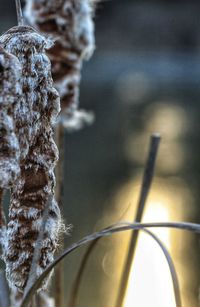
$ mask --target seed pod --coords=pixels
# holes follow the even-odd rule
[[[91,0],[28,0],[25,10],[25,14],[30,24],[36,28],[41,32],[51,36],[55,39],[55,45],[47,51],[52,63],[52,72],[55,85],[60,94],[61,98],[62,118],[68,120],[70,125],[70,119],[75,113],[75,121],[77,123],[85,117],[85,113],[76,115],[76,112],[78,108],[79,94],[79,88],[81,76],[81,71],[83,60],[89,58],[93,52],[94,48],[94,27],[92,19],[93,10],[92,9]]]
[[[6,270],[8,279],[12,287],[16,286],[21,291],[23,291],[27,283],[33,257],[34,250],[38,236],[39,231],[41,227],[44,210],[50,195],[54,195],[55,180],[53,171],[58,157],[58,151],[53,139],[53,131],[52,126],[55,122],[58,113],[60,109],[60,101],[58,93],[53,87],[50,62],[48,58],[45,54],[45,50],[52,44],[30,27],[21,26],[12,28],[0,38],[0,42],[3,47],[18,58],[22,68],[22,74],[21,83],[23,99],[23,103],[19,107],[16,120],[18,132],[18,138],[23,140],[20,145],[23,149],[20,159],[20,165],[21,173],[16,184],[12,189],[8,228],[7,234],[8,240],[8,246],[5,254]],[[35,273],[38,277],[51,261],[53,261],[53,255],[56,249],[58,241],[58,236],[61,224],[60,212],[54,197],[48,209],[48,216],[45,228],[44,237],[42,242],[41,255]]]
[[[20,170],[19,163],[19,145],[17,137],[16,138],[15,124],[13,120],[17,106],[18,101],[20,98],[20,92],[19,81],[21,73],[21,70],[19,62],[16,57],[8,53],[2,48],[0,48],[0,90],[1,94],[0,99],[0,188],[4,188],[3,189],[11,187],[13,183],[16,179],[19,174]]]

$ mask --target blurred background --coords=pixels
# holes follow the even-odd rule
[[[199,223],[200,219],[199,199],[200,195],[200,41],[200,2],[193,0],[154,1],[118,0],[99,2],[95,19],[96,27],[96,51],[92,59],[84,65],[81,88],[81,108],[94,111],[96,119],[93,125],[75,133],[65,135],[64,204],[63,216],[67,223],[73,225],[71,236],[66,238],[66,246],[86,235],[120,220],[133,220],[139,194],[143,171],[151,133],[160,132],[162,136],[154,180],[144,216],[144,221],[186,221]],[[78,307],[114,307],[130,234],[118,234],[100,241],[92,255],[85,272],[78,300]],[[137,252],[123,307],[175,307],[171,281],[166,262],[159,248],[145,234],[141,234]],[[195,307],[200,306],[198,301],[200,277],[199,261],[199,239],[197,235],[174,230],[161,229],[155,231],[168,248],[175,262],[180,282],[183,299],[183,307]],[[68,301],[72,284],[85,250],[84,247],[69,256],[65,262],[65,294]],[[14,0],[0,0],[1,33],[16,23]]]

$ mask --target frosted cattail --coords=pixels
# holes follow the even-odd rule
[[[19,107],[16,118],[16,122],[19,140],[21,140],[20,147],[22,153],[20,157],[20,166],[21,172],[16,184],[12,189],[7,236],[8,237],[7,248],[5,255],[7,277],[12,287],[16,286],[22,292],[26,286],[33,258],[34,250],[42,223],[43,214],[50,195],[54,195],[54,189],[55,183],[54,170],[55,164],[58,158],[58,151],[53,139],[53,133],[52,126],[55,122],[57,116],[60,109],[60,101],[58,93],[53,87],[50,62],[48,58],[45,54],[45,50],[51,46],[50,41],[46,39],[30,27],[20,26],[11,29],[0,38],[0,44],[10,53],[17,57],[22,67],[21,87],[22,87],[23,102]],[[60,211],[54,197],[51,202],[48,208],[48,214],[41,249],[41,254],[34,273],[38,277],[42,272],[53,260],[53,255],[56,249],[58,242],[58,236],[60,229]]]
[[[28,0],[25,10],[25,14],[30,24],[38,29],[43,33],[47,34],[54,38],[55,42],[54,46],[47,51],[49,55],[52,63],[52,72],[55,85],[61,96],[62,118],[66,120],[65,126],[79,124],[81,120],[87,119],[86,113],[76,114],[78,108],[79,94],[79,88],[81,76],[81,71],[83,60],[89,58],[93,52],[94,48],[94,27],[92,19],[93,11],[90,0]],[[70,118],[74,115],[74,119]],[[88,118],[90,121],[91,117]]]
[[[18,102],[20,99],[20,92],[19,81],[21,74],[21,70],[19,62],[16,57],[8,53],[2,48],[0,48],[0,111],[0,188],[10,188],[16,179],[19,174],[20,170],[19,163],[19,144],[16,135],[15,127],[15,123],[13,119]]]

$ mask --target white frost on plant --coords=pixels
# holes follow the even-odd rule
[[[82,129],[85,125],[92,125],[95,119],[95,117],[93,113],[92,112],[88,112],[84,110],[78,110],[73,113],[73,118],[71,115],[70,117],[70,112],[68,113],[63,114],[60,119],[63,125],[69,133],[70,132],[71,132]]]
[[[60,100],[59,95],[53,86],[53,82],[51,74],[51,65],[45,51],[51,45],[49,41],[30,27],[24,26],[12,28],[0,38],[0,44],[8,51],[18,58],[22,69],[21,85],[22,91],[22,98],[16,109],[15,120],[20,147],[20,175],[12,189],[7,236],[7,249],[4,256],[6,268],[7,277],[13,288],[17,287],[19,291],[23,292],[27,282],[37,241],[42,225],[43,215],[49,199],[49,195],[54,195],[55,180],[54,171],[55,164],[58,159],[58,150],[53,139],[53,125],[60,110]],[[60,211],[54,198],[48,212],[47,224],[42,241],[41,255],[36,264],[36,269],[34,272],[37,278],[53,260],[55,251],[58,243],[58,237],[60,232],[61,218]],[[44,282],[43,287],[47,287],[48,279]]]
[[[21,67],[18,59],[0,47],[0,90],[1,94],[0,99],[0,188],[5,189],[10,188],[19,175],[20,171],[19,163],[20,151],[18,139],[16,133],[15,121],[14,120],[16,109],[19,102],[18,101],[20,98],[20,89],[19,84],[21,76]]]
[[[46,35],[54,39],[55,43],[49,51],[48,49],[48,53],[52,62],[52,72],[55,86],[61,97],[61,105],[62,111],[59,117],[65,118],[65,127],[69,127],[70,131],[80,129],[88,120],[83,120],[83,116],[78,116],[77,113],[79,105],[79,90],[81,78],[81,72],[83,61],[89,59],[92,55],[95,48],[94,23],[93,21],[94,9],[93,1],[89,0],[26,0],[25,15],[30,24]]]

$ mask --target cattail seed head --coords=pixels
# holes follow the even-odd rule
[[[10,283],[11,287],[16,287],[23,292],[27,282],[33,258],[34,251],[39,233],[42,224],[44,211],[48,201],[49,195],[54,195],[55,179],[53,171],[58,157],[58,151],[53,138],[53,127],[60,109],[60,98],[53,86],[50,62],[44,51],[51,46],[50,41],[46,39],[30,27],[21,26],[12,28],[0,38],[0,42],[3,47],[18,58],[22,68],[21,89],[22,87],[22,100],[18,108],[16,115],[16,125],[21,152],[20,159],[20,174],[11,194],[11,203],[9,213],[9,219],[7,235],[7,249],[4,256],[6,264],[7,277]],[[53,260],[53,255],[57,247],[61,221],[60,211],[54,197],[48,209],[48,216],[45,229],[41,252],[34,274],[38,277],[43,271]],[[48,286],[45,283],[43,287]]]
[[[61,97],[61,102],[62,112],[60,118],[66,122],[64,127],[77,126],[81,126],[80,122],[88,119],[83,112],[80,117],[76,115],[79,103],[79,89],[81,77],[81,71],[83,60],[87,59],[92,55],[95,45],[94,36],[93,11],[93,7],[90,0],[31,0],[26,2],[25,15],[31,25],[38,29],[41,32],[51,37],[55,40],[55,44],[47,51],[52,63],[52,73],[56,88],[59,92]],[[72,116],[75,119],[71,120]]]

